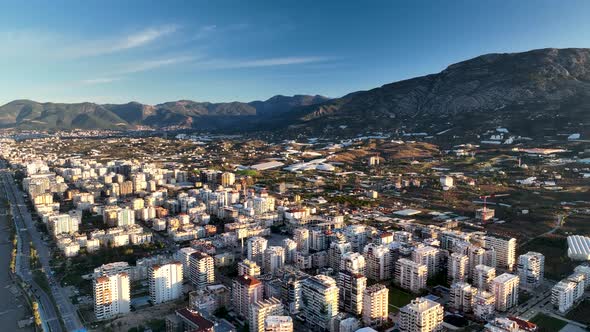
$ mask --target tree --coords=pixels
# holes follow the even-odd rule
[[[39,311],[38,304],[36,301],[33,301],[32,304],[32,308],[34,317],[35,325],[37,326],[41,326],[42,323]]]

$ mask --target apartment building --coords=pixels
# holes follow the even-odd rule
[[[475,300],[475,296],[478,291],[476,288],[465,282],[456,282],[451,285],[450,291],[449,302],[449,306],[458,311],[468,313],[473,310],[473,304]]]
[[[424,298],[418,298],[413,300],[408,304],[400,309],[398,322],[400,331],[405,332],[428,332],[443,331],[443,325],[444,309],[440,304],[431,300]]]
[[[263,299],[263,285],[259,280],[254,277],[246,275],[242,275],[235,278],[232,285],[232,302],[235,312],[242,317],[249,318],[251,306],[255,303]]]
[[[260,300],[256,302],[252,305],[250,310],[249,325],[249,331],[254,332],[265,332],[265,321],[268,316],[280,316],[284,314],[284,309],[283,305],[279,299],[273,297],[266,300]]]
[[[157,304],[174,300],[180,298],[182,295],[183,271],[181,262],[171,262],[171,263],[161,265],[159,264],[148,266],[150,298],[153,304]]]
[[[544,273],[544,257],[541,253],[535,252],[529,252],[518,257],[517,269],[518,275],[520,279],[520,287],[528,290],[532,290],[540,286],[543,281]]]
[[[423,246],[423,245],[416,248],[412,252],[412,259],[414,262],[422,264],[426,266],[428,270],[428,277],[432,277],[437,274],[440,268],[440,263],[441,253],[440,249],[430,246]]]
[[[261,268],[255,262],[248,259],[244,259],[244,260],[238,263],[238,276],[247,275],[255,277],[259,276],[261,273]]]
[[[289,316],[267,316],[264,322],[264,332],[293,332],[293,319]]]
[[[302,289],[303,315],[309,328],[316,331],[324,331],[328,330],[329,323],[332,318],[338,314],[339,287],[334,279],[324,275],[318,275],[305,279],[302,283]]]
[[[364,275],[344,270],[341,270],[338,276],[339,300],[339,307],[341,311],[357,315],[362,314],[363,296],[367,283],[367,279]]]
[[[519,277],[515,275],[507,273],[503,273],[503,274],[493,279],[491,286],[491,290],[496,300],[496,311],[504,312],[518,304],[519,281]]]
[[[473,279],[473,284],[480,290],[485,290],[489,291],[491,288],[491,282],[495,279],[496,275],[496,269],[492,267],[480,264],[475,267],[475,271]]]
[[[115,274],[98,276],[93,281],[94,305],[94,312],[97,320],[111,319],[119,315],[123,315],[130,312],[130,279],[128,274],[123,272]]]
[[[426,288],[426,283],[428,276],[428,270],[427,266],[423,264],[417,263],[408,259],[402,258],[397,260],[396,264],[395,275],[395,280],[402,288],[407,289],[415,293],[417,293],[422,289]]]
[[[363,323],[368,326],[375,327],[381,326],[387,322],[389,313],[388,308],[389,305],[388,300],[389,289],[382,284],[375,284],[366,288],[363,295],[363,307],[362,311]]]
[[[391,278],[393,270],[391,253],[388,247],[384,245],[370,244],[364,246],[363,255],[365,257],[366,273],[367,278],[377,281],[385,280]]]
[[[468,277],[469,271],[469,259],[467,255],[456,253],[452,253],[449,258],[447,267],[448,277],[449,282],[453,283],[454,282],[459,282],[466,281]]]
[[[215,283],[214,266],[214,261],[213,257],[201,252],[197,251],[190,254],[189,259],[189,278],[191,282],[196,288],[197,290],[204,289],[208,285]]]

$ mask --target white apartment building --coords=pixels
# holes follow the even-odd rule
[[[96,277],[93,281],[94,303],[94,311],[97,320],[101,320],[110,319],[122,314],[126,314],[130,312],[130,279],[128,273],[119,273],[111,275],[104,275]]]
[[[247,244],[247,258],[252,261],[256,262],[259,266],[263,266],[263,256],[264,252],[267,248],[267,244],[268,242],[264,237],[255,236],[248,239]]]
[[[405,332],[429,332],[442,331],[443,327],[444,308],[438,303],[425,298],[418,298],[413,300],[408,304],[400,309],[398,322],[400,331]]]
[[[324,275],[318,275],[305,279],[302,283],[302,296],[303,308],[302,313],[306,320],[307,325],[314,330],[319,330],[324,331],[328,329],[330,320],[339,313],[338,309],[339,291],[336,281],[334,279]]]
[[[214,269],[214,258],[204,253],[198,251],[193,253],[189,257],[189,276],[191,283],[195,286],[197,290],[205,289],[207,285],[213,284],[215,282]]]
[[[61,234],[73,234],[78,232],[79,226],[79,218],[73,217],[68,214],[59,214],[57,215],[53,215],[48,217],[47,221],[47,225],[50,233],[55,237]]]
[[[247,275],[255,277],[259,276],[261,273],[261,268],[253,261],[246,259],[244,259],[244,260],[238,263],[238,276]]]
[[[263,284],[257,279],[247,275],[243,275],[235,278],[232,285],[232,302],[234,309],[238,315],[246,318],[250,318],[250,309],[253,304],[263,299]]]
[[[366,326],[376,327],[380,326],[387,322],[389,313],[388,308],[389,305],[388,300],[389,289],[382,284],[374,284],[374,285],[367,287],[364,292],[363,299],[363,308],[362,312],[363,322]]]
[[[469,245],[463,253],[468,255],[469,267],[469,279],[473,279],[475,275],[475,269],[477,265],[485,265],[485,256],[486,250],[480,247],[473,245]]]
[[[280,300],[273,297],[266,300],[260,300],[254,303],[251,308],[250,312],[249,323],[249,331],[256,332],[264,332],[265,328],[265,321],[268,316],[280,316],[284,314],[284,309],[282,304]]]
[[[576,284],[573,282],[566,280],[561,280],[552,288],[551,293],[551,302],[554,306],[558,310],[563,313],[570,309],[574,303],[574,295]]]
[[[135,214],[134,210],[127,208],[122,209],[118,210],[117,217],[117,222],[116,226],[118,227],[134,225],[135,223]]]
[[[448,279],[450,283],[457,282],[461,282],[467,280],[469,267],[469,259],[467,255],[456,253],[452,253],[448,260],[448,268],[447,266],[448,274]]]
[[[293,319],[289,316],[267,316],[264,322],[264,332],[293,332]]]
[[[157,304],[177,299],[182,296],[182,291],[183,275],[182,264],[179,262],[171,262],[171,263],[160,265],[152,265],[148,267],[149,282],[150,298],[153,304]]]
[[[585,287],[585,288],[589,288],[590,286],[590,266],[586,265],[578,265],[574,270],[575,273],[580,273],[584,274],[586,278]]]
[[[285,263],[289,264],[293,262],[295,257],[295,254],[297,250],[297,243],[293,240],[289,238],[287,238],[282,241],[282,246],[284,250],[285,254]]]
[[[360,323],[358,319],[355,317],[350,317],[342,319],[340,317],[336,317],[331,324],[330,329],[331,331],[346,332],[353,332],[360,331],[359,326],[360,328]]]
[[[366,273],[367,278],[378,281],[390,279],[393,273],[391,253],[387,245],[379,245],[370,243],[364,247],[363,256],[365,257]]]
[[[284,266],[285,262],[285,253],[283,248],[279,246],[270,246],[264,251],[263,256],[264,272],[266,273],[273,274]]]
[[[305,254],[309,252],[310,244],[310,233],[308,229],[306,228],[297,228],[293,230],[293,238],[297,245],[297,251],[298,251]]]
[[[467,313],[473,311],[473,304],[475,300],[475,296],[478,291],[476,288],[465,282],[456,282],[451,285],[449,303],[452,308],[458,311]]]
[[[529,252],[519,256],[518,259],[517,269],[520,280],[520,287],[524,289],[531,290],[541,285],[543,281],[544,271],[544,257],[541,253],[535,252]]]
[[[344,270],[341,270],[338,276],[339,300],[339,306],[341,311],[351,313],[358,316],[362,311],[363,299],[363,295],[366,288],[367,279],[364,275]]]
[[[478,291],[474,298],[473,305],[473,310],[474,316],[478,318],[483,321],[487,321],[493,317],[495,313],[495,297],[493,293],[483,290],[478,290]]]
[[[180,248],[174,255],[174,259],[180,261],[183,267],[183,274],[184,278],[189,278],[190,276],[190,255],[193,253],[197,252],[197,250],[191,247],[183,247],[185,248]]]
[[[584,274],[582,273],[575,273],[566,278],[566,280],[567,280],[574,283],[575,284],[574,297],[574,301],[576,301],[582,298],[583,297],[586,286],[586,278]]]
[[[310,249],[314,250],[315,251],[322,251],[326,249],[327,249],[327,241],[325,231],[321,229],[312,229],[310,232]]]
[[[488,332],[517,332],[524,331],[519,327],[518,323],[510,319],[503,317],[498,317],[493,320],[488,322],[484,327],[483,331]]]
[[[348,242],[346,242],[343,234],[342,237],[335,240],[331,242],[328,251],[328,255],[329,267],[335,270],[339,270],[340,268],[341,260],[343,255],[348,252],[352,252],[352,245]],[[364,256],[363,259],[364,262]]]
[[[366,264],[365,257],[359,253],[351,252],[347,252],[341,255],[339,267],[340,270],[348,271],[353,273],[357,273],[365,275],[366,271]]]
[[[426,283],[428,276],[428,270],[427,266],[423,264],[417,263],[408,259],[402,258],[397,260],[396,264],[395,275],[395,280],[402,288],[407,289],[415,293],[417,293],[422,289],[426,288]]]
[[[441,252],[440,249],[430,246],[419,246],[412,251],[412,259],[414,262],[422,264],[427,266],[428,272],[428,277],[434,276],[439,270],[439,265]]]
[[[351,243],[352,250],[356,252],[361,252],[367,243],[367,226],[355,224],[356,225],[350,225],[345,228],[345,234],[347,241]]]
[[[495,296],[496,302],[496,311],[504,312],[518,304],[519,281],[519,277],[515,275],[507,273],[503,273],[503,274],[497,277],[492,281],[491,290]]]
[[[480,264],[475,267],[475,271],[473,279],[473,284],[480,290],[485,290],[489,291],[491,288],[491,282],[495,279],[496,275],[496,269],[492,267]]]
[[[504,238],[485,235],[479,237],[479,241],[482,247],[486,249],[492,249],[496,252],[496,256],[497,266],[508,270],[512,271],[515,265],[516,261],[516,238]]]
[[[94,277],[105,276],[103,275],[109,276],[121,273],[131,274],[131,266],[126,262],[111,262],[113,263],[104,264],[94,269],[93,275]]]

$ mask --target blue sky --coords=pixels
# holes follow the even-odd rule
[[[117,103],[135,101],[152,104],[181,99],[204,101],[248,101],[268,98],[276,94],[321,94],[334,98],[356,90],[368,89],[398,80],[441,71],[449,64],[487,53],[500,52],[515,52],[547,47],[590,47],[590,1],[581,0],[561,1],[499,1],[485,0],[447,1],[395,0],[373,1],[197,1],[89,1],[3,1],[0,12],[0,105],[15,99],[31,99],[39,101]]]

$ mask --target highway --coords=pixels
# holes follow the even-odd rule
[[[39,302],[43,310],[42,317],[52,332],[63,331],[58,317],[61,317],[67,331],[79,331],[85,329],[80,321],[75,308],[67,296],[65,291],[53,277],[50,265],[50,251],[34,224],[32,217],[24,200],[22,192],[16,185],[11,172],[5,168],[6,166],[5,161],[0,161],[1,177],[5,193],[7,198],[11,203],[12,215],[17,225],[18,230],[21,237],[22,249],[21,261],[18,268],[18,272],[25,282],[29,283]],[[52,296],[55,301],[55,306],[48,294],[47,294],[34,282],[30,268],[29,260],[30,250],[29,243],[33,244],[37,251],[39,261],[48,280]]]

